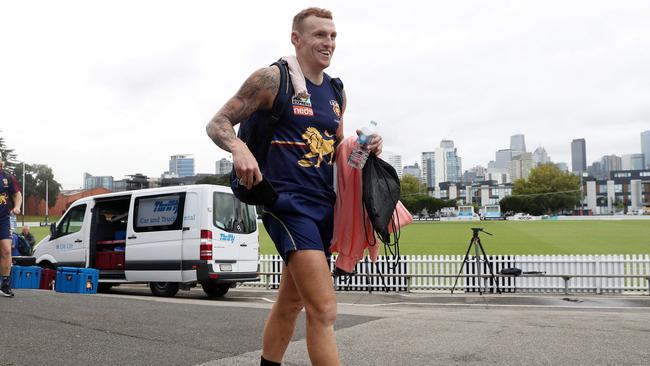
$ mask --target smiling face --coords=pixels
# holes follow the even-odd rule
[[[300,27],[292,32],[292,41],[296,50],[296,55],[301,63],[301,66],[307,66],[312,69],[321,71],[329,66],[336,46],[336,29],[332,20],[315,16],[309,16],[303,20]]]

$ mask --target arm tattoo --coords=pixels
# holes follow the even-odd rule
[[[206,127],[206,130],[211,139],[221,148],[231,153],[232,145],[237,139],[234,131],[233,126],[247,118],[258,109],[270,109],[278,91],[280,80],[279,71],[277,67],[268,67],[256,71],[248,78],[233,97],[219,110]]]

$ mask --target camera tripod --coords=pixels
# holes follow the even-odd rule
[[[492,234],[480,228],[471,228],[473,234],[465,255],[459,272],[456,278],[453,286],[451,292],[453,294],[460,276],[466,263],[470,262],[469,255],[473,245],[474,246],[476,270],[475,276],[478,284],[479,284],[479,293],[483,294],[483,286],[481,286],[481,278],[485,281],[484,283],[487,291],[487,279],[482,277],[481,270],[481,263],[479,253],[479,248],[483,257],[483,261],[487,266],[489,270],[491,279],[496,287],[497,293],[501,293],[497,280],[494,273],[492,265],[487,256],[479,238],[479,232],[483,232],[491,236]]]

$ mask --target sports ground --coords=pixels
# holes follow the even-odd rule
[[[399,241],[401,255],[428,255],[465,254],[472,234],[471,227],[480,227],[494,235],[480,234],[481,241],[487,253],[494,254],[650,254],[650,221],[644,220],[624,221],[483,221],[461,222],[416,222],[402,229]],[[261,254],[276,254],[276,250],[262,225],[260,225]]]
[[[471,227],[481,227],[494,235],[480,234],[482,243],[487,253],[494,254],[650,254],[650,220],[627,220],[613,221],[483,221],[461,222],[439,222],[425,221],[413,223],[402,230],[400,238],[400,253],[406,255],[427,255],[464,254],[471,238]],[[261,254],[277,254],[275,249],[263,226],[260,225]],[[32,231],[36,237],[37,241],[47,235],[49,229],[45,227],[33,227]]]

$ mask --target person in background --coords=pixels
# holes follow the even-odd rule
[[[21,235],[26,241],[29,245],[32,251],[35,245],[35,239],[33,235],[31,234],[30,229],[28,226],[23,226],[22,230]]]
[[[15,215],[20,213],[20,209],[22,202],[22,197],[19,186],[14,176],[4,170],[4,161],[0,160],[0,273],[1,277],[0,288],[0,295],[7,297],[13,297],[14,295],[10,285],[10,277],[12,261],[11,250],[12,252],[12,236],[10,215]]]

